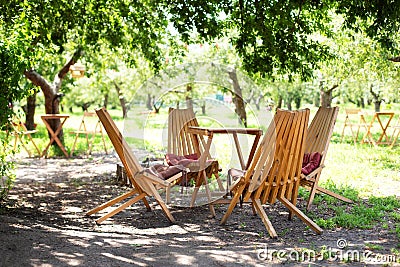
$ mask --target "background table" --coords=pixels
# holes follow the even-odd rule
[[[189,133],[207,136],[208,138],[205,148],[204,154],[209,155],[209,152],[214,134],[232,134],[233,136],[237,152],[242,169],[242,170],[246,170],[251,162],[256,149],[260,138],[262,134],[262,130],[254,128],[217,128],[197,127],[191,126],[188,131]],[[248,159],[246,165],[244,162],[243,154],[239,143],[238,134],[256,135],[255,136],[252,147],[250,151]]]
[[[361,144],[365,143],[365,140],[367,137],[368,141],[366,142],[371,142],[375,147],[379,144],[390,144],[389,139],[389,138],[386,133],[387,129],[389,126],[394,115],[394,112],[375,112],[369,124],[366,122],[365,117],[366,113],[360,113],[360,118],[362,125],[366,128],[366,132],[362,139],[361,140]],[[379,122],[380,128],[382,132],[378,140],[376,142],[374,139],[371,132],[371,129],[373,125],[376,120]],[[383,117],[388,117],[388,119],[386,123],[383,122]],[[385,138],[386,142],[382,142],[383,138]]]
[[[60,133],[65,122],[69,117],[69,115],[53,114],[45,114],[47,115],[42,115],[41,118],[45,125],[51,136],[50,140],[48,144],[44,150],[42,154],[42,158],[47,153],[48,149],[53,142],[55,141],[63,152],[66,157],[68,158],[69,156],[64,146],[60,140],[59,141],[58,134]],[[50,125],[48,121],[50,120],[54,120],[55,119],[60,119],[60,123],[57,128],[55,132],[53,130]]]

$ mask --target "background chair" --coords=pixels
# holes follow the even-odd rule
[[[26,126],[18,116],[14,116],[14,117],[10,122],[10,123],[12,130],[11,134],[14,136],[14,150],[16,150],[17,142],[19,141],[28,154],[29,157],[33,156],[30,150],[25,144],[29,142],[32,143],[39,156],[41,153],[39,149],[33,139],[31,135],[38,132],[37,130],[27,130]],[[28,139],[27,141],[25,138],[26,136]]]
[[[93,147],[93,143],[96,135],[99,134],[101,135],[103,146],[106,154],[107,154],[107,150],[106,146],[102,127],[99,119],[97,118],[96,113],[92,112],[87,112],[85,111],[83,115],[82,119],[77,131],[73,131],[72,134],[75,134],[75,138],[74,143],[71,149],[70,156],[72,156],[76,146],[77,141],[80,135],[84,135],[86,137],[87,147],[87,155],[90,155]],[[89,139],[90,135],[92,135],[93,136]]]
[[[149,211],[151,209],[146,197],[153,197],[160,206],[169,221],[173,223],[175,220],[169,210],[165,203],[156,189],[163,188],[169,190],[175,180],[179,178],[182,174],[180,171],[174,175],[165,180],[168,177],[161,177],[158,173],[151,169],[146,169],[141,166],[112,119],[105,108],[95,110],[108,135],[124,167],[133,187],[130,191],[107,202],[87,212],[87,215],[91,215],[120,202],[128,198],[133,197],[129,200],[100,218],[95,222],[99,224],[108,218],[120,212],[126,208],[141,200],[142,200]]]
[[[356,108],[358,109],[345,109],[345,113],[346,115],[343,128],[342,131],[341,137],[341,141],[343,141],[344,136],[345,128],[349,126],[350,130],[354,144],[356,144],[357,143],[359,131],[363,124],[360,117],[361,109]],[[354,126],[358,130],[353,129]]]
[[[317,152],[322,156],[319,163],[314,170],[307,174],[301,173],[301,185],[306,188],[308,188],[310,192],[307,204],[307,210],[309,210],[311,206],[316,193],[324,193],[348,203],[352,203],[351,200],[333,192],[323,188],[318,185],[322,171],[325,166],[324,163],[327,153],[329,145],[333,132],[339,109],[338,107],[328,108],[320,107],[314,117],[308,129],[307,137],[305,143],[305,153],[311,154]]]
[[[390,144],[390,148],[393,148],[395,145],[400,134],[400,114],[397,122],[393,127],[392,125],[393,131],[390,141],[392,143]]]
[[[209,202],[211,202],[211,193],[209,192],[208,181],[213,176],[215,177],[220,191],[224,192],[225,189],[219,176],[219,168],[218,161],[211,158],[211,155],[203,155],[207,158],[206,166],[200,166],[200,158],[204,153],[204,148],[206,143],[203,137],[187,133],[190,126],[199,126],[198,122],[192,109],[179,109],[169,108],[168,129],[168,140],[167,157],[171,157],[171,155],[177,156],[181,158],[184,157],[195,161],[190,165],[184,166],[190,169],[186,176],[188,177],[184,184],[188,184],[194,181],[195,188],[192,197],[191,206],[193,206],[200,186],[205,185]],[[210,206],[211,213],[214,217],[215,215],[214,207]]]

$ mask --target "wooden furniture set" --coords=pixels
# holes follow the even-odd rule
[[[91,210],[86,215],[91,215],[122,201],[127,201],[101,217],[95,222],[100,223],[140,200],[144,202],[145,206],[149,209],[149,205],[146,197],[153,197],[160,206],[170,222],[175,222],[167,206],[168,200],[168,192],[173,187],[182,186],[181,179],[187,179],[186,174],[193,172],[193,176],[195,187],[208,186],[208,182],[215,178],[225,193],[215,200],[209,196],[209,204],[212,215],[215,216],[214,205],[228,204],[227,210],[220,223],[225,224],[237,205],[244,203],[251,203],[254,213],[259,215],[271,237],[278,237],[262,205],[267,204],[273,204],[278,200],[289,210],[289,219],[295,215],[314,231],[318,234],[323,233],[321,228],[296,207],[297,199],[300,185],[310,188],[311,192],[307,207],[311,205],[315,193],[326,193],[345,201],[351,201],[322,188],[318,184],[337,114],[339,108],[320,108],[308,128],[309,110],[290,111],[278,110],[259,144],[257,145],[261,135],[259,131],[243,131],[249,129],[224,130],[204,129],[199,126],[192,110],[183,110],[178,116],[179,110],[170,109],[169,124],[168,152],[182,156],[194,154],[198,156],[196,164],[200,168],[192,170],[188,168],[166,179],[148,169],[141,166],[104,107],[96,111],[122,163],[133,186],[130,191]],[[241,169],[232,169],[227,172],[232,180],[232,184],[223,189],[223,185],[219,180],[218,167],[207,169],[206,164],[218,166],[218,162],[210,157],[210,149],[212,138],[215,133],[234,134],[246,133],[254,134],[256,138],[247,165],[241,157]],[[308,175],[302,175],[302,164],[304,152],[318,151],[323,155],[320,166]],[[160,189],[166,192],[166,202],[159,194]],[[196,198],[195,192],[193,198]]]

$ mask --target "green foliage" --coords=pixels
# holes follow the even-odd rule
[[[1,138],[0,139],[0,203],[6,199],[10,190],[12,187],[15,179],[15,175],[12,171],[12,170],[14,166],[14,162],[9,159],[9,155],[13,154],[12,148],[9,143],[9,137],[5,135]]]

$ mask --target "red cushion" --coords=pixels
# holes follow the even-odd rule
[[[191,163],[196,162],[198,161],[198,157],[197,154],[192,154],[188,155],[180,156],[173,154],[166,154],[166,156],[165,156],[167,164],[171,166],[180,165],[187,166]]]
[[[304,154],[302,166],[302,170],[301,170],[304,175],[308,175],[309,174],[320,166],[321,158],[322,160],[322,155],[318,152],[312,152],[311,154],[307,153]]]
[[[149,172],[164,179],[167,179],[180,172],[185,169],[184,167],[177,165],[179,166],[168,166],[161,164],[156,164],[148,169]]]

